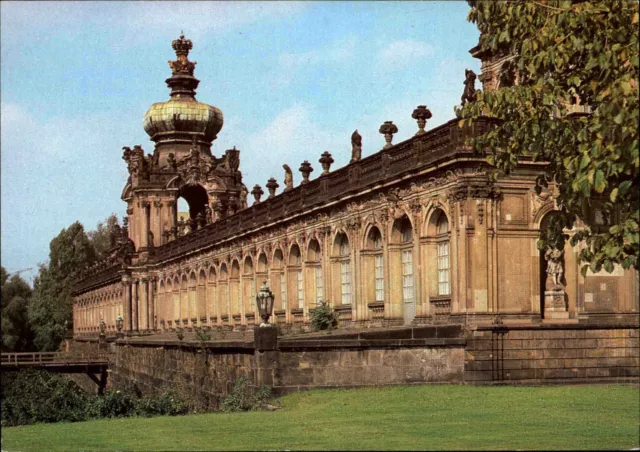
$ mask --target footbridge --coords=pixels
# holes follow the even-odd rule
[[[106,387],[107,377],[107,373],[110,357],[114,354],[106,353],[89,353],[43,352],[35,352],[31,353],[1,353],[0,368],[1,372],[8,372],[31,368],[51,372],[68,374],[81,373],[86,373],[98,386],[101,395]]]

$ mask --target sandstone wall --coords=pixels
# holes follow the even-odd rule
[[[470,333],[465,354],[465,382],[474,384],[493,383],[551,383],[592,382],[618,382],[637,381],[640,374],[640,362],[639,331],[637,327],[601,327],[589,325],[565,325],[561,327],[516,328],[502,329],[480,328]]]

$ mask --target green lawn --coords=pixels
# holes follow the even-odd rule
[[[630,449],[639,446],[640,388],[632,386],[595,386],[527,387],[410,386],[347,390],[318,390],[294,394],[280,399],[281,409],[275,412],[217,413],[177,417],[133,418],[61,424],[45,424],[2,429],[2,451],[95,450],[246,450],[352,449],[387,450],[414,449]]]

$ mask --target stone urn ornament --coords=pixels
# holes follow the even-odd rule
[[[383,149],[387,149],[392,147],[393,145],[392,143],[393,135],[398,132],[397,126],[391,121],[386,121],[380,126],[379,133],[383,134],[385,139],[386,143]]]
[[[319,162],[322,166],[323,171],[320,176],[328,175],[330,171],[330,167],[333,162],[334,164],[334,159],[333,159],[331,154],[327,151],[326,151],[321,154],[321,159],[320,157]]]
[[[314,171],[314,170],[310,163],[306,160],[301,164],[301,165],[299,169],[303,177],[301,184],[305,184],[309,183],[309,179],[310,173]]]
[[[251,192],[251,194],[254,198],[254,204],[256,204],[260,202],[261,197],[264,193],[264,192],[260,185],[256,184],[253,188]]]
[[[426,133],[425,131],[426,121],[432,117],[431,111],[425,105],[421,105],[415,108],[412,114],[412,118],[416,120],[419,128],[418,132],[415,135],[417,136]]]
[[[271,177],[268,181],[266,185],[267,188],[269,192],[269,194],[268,198],[272,198],[276,196],[275,194],[276,190],[279,186],[275,178]]]

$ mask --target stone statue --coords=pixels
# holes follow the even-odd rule
[[[293,176],[291,168],[286,164],[285,165],[284,163],[283,168],[285,171],[284,183],[285,185],[284,191],[287,191],[293,189]]]
[[[247,202],[248,194],[248,190],[245,184],[241,184],[240,199],[240,209],[244,209],[248,207],[248,200]]]
[[[152,231],[150,229],[147,234],[148,247],[154,247],[154,235]]]
[[[549,248],[545,253],[545,259],[547,262],[547,270],[546,290],[562,290],[564,287],[561,281],[563,276],[563,257],[564,251],[553,248]]]
[[[463,107],[465,103],[475,102],[475,86],[476,74],[472,70],[466,69],[465,72],[465,79],[464,83],[463,83],[465,87],[461,98],[462,102],[461,104]]]
[[[349,163],[352,163],[361,159],[362,149],[362,138],[356,129],[353,133],[351,137],[352,149],[352,157]]]

